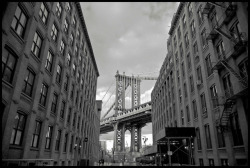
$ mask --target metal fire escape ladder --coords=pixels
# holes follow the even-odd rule
[[[233,42],[235,45],[237,42],[237,40],[232,36],[224,32],[221,28],[217,26],[216,28],[215,26],[215,31],[217,32],[221,35],[227,38]]]
[[[248,88],[248,81],[240,76],[225,60],[222,60],[221,63],[224,67],[236,77],[243,86],[244,88]]]
[[[224,108],[222,114],[220,118],[220,121],[219,126],[222,132],[223,132],[223,131],[228,129],[228,123],[230,115],[232,112],[233,106],[235,103],[233,100],[229,99],[227,99],[224,105]]]

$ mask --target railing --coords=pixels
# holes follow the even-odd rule
[[[121,119],[126,117],[131,116],[135,114],[140,114],[138,113],[144,112],[151,109],[151,102],[147,102],[145,103],[130,109],[126,110],[126,111],[119,114],[115,117],[112,116],[112,117],[107,118],[100,122],[101,125],[107,124],[115,121],[119,119]]]
[[[19,166],[53,166],[53,163],[54,159],[2,159],[2,166],[9,166],[13,165],[14,167],[14,165]]]

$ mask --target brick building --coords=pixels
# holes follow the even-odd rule
[[[80,159],[86,158],[91,159],[90,155],[98,152],[90,143],[95,141],[99,136],[100,111],[97,110],[95,98],[96,96],[97,78],[99,74],[91,44],[86,27],[79,2],[10,2],[4,4],[2,15],[2,109],[1,115],[2,119],[2,159],[21,159],[21,162],[28,158],[32,162],[39,159],[51,159],[52,165],[76,165],[80,163]],[[83,142],[85,138],[89,138],[87,142]],[[21,164],[27,164],[26,161]]]
[[[157,143],[159,135],[165,127],[194,127],[196,134],[194,139],[193,164],[198,165],[214,165],[218,166],[225,165],[248,165],[248,94],[248,49],[247,45],[248,41],[248,2],[219,2],[215,3],[205,2],[181,2],[172,20],[167,43],[168,52],[161,68],[159,77],[152,92],[152,115],[153,137],[154,146]]]

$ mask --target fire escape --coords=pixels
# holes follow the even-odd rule
[[[215,6],[220,7],[222,11],[223,10],[225,11],[222,17],[222,20],[218,20],[220,21],[220,23],[215,19],[214,18],[211,22],[211,30],[207,35],[207,40],[211,40],[213,42],[216,40],[219,35],[223,36],[230,40],[233,44],[233,50],[231,54],[230,52],[230,55],[226,57],[226,54],[223,53],[222,55],[218,56],[218,60],[212,69],[215,70],[221,70],[225,68],[231,74],[241,83],[241,91],[235,94],[234,94],[232,89],[225,90],[225,100],[223,104],[224,108],[222,113],[219,119],[216,121],[217,127],[219,127],[222,132],[226,130],[228,130],[228,123],[232,110],[237,98],[244,95],[245,94],[247,94],[248,84],[247,78],[244,78],[237,73],[229,64],[228,61],[231,58],[229,57],[236,58],[242,53],[246,51],[247,45],[247,41],[246,34],[245,32],[241,32],[237,34],[235,34],[235,32],[228,33],[228,31],[225,27],[224,25],[227,25],[233,18],[236,14],[237,5],[235,5],[231,3],[227,6],[226,7],[224,3],[219,2],[215,3],[216,2],[207,2],[203,9],[202,13],[207,15],[208,16],[211,14],[215,7]]]

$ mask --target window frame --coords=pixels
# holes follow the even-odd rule
[[[18,4],[14,15],[11,23],[11,27],[17,35],[23,39],[25,34],[25,32],[29,18],[27,14],[23,8],[20,4]],[[24,16],[26,20],[25,19],[25,23],[21,23],[22,16]],[[20,9],[20,13],[19,16],[16,16],[18,8]],[[17,30],[19,30],[19,29],[21,25],[22,31],[23,32],[18,33]],[[16,20],[15,22],[17,23],[14,23],[14,18]],[[14,24],[16,25],[13,25]]]
[[[16,124],[15,125],[15,121],[14,119],[14,124],[12,128],[12,132],[10,140],[10,145],[22,146],[23,138],[25,130],[26,125],[27,115],[24,114],[19,111],[18,110],[15,116],[15,118],[18,117],[18,120]],[[22,127],[21,129],[19,123],[20,125],[20,120],[21,116],[23,120],[23,123],[21,123],[22,124],[21,127]],[[19,132],[20,134],[18,142],[16,142],[17,138],[17,135]]]
[[[51,50],[49,50],[47,56],[45,65],[45,69],[49,71],[50,72],[52,72],[53,61],[54,55]]]
[[[2,56],[2,81],[3,80],[11,84],[12,84],[15,73],[16,68],[18,60],[18,56],[7,46],[5,46],[5,48],[7,56],[5,57]],[[9,60],[10,60],[14,61],[14,65],[12,61],[12,64],[10,64],[14,66],[10,67],[9,65]],[[7,73],[9,70],[10,74]],[[7,78],[7,80],[5,76],[9,77]],[[5,53],[2,54],[5,56]],[[6,58],[5,61],[3,59]]]
[[[46,149],[48,149],[49,150],[51,145],[51,141],[53,132],[53,127],[54,126],[50,125],[49,124],[48,129],[46,133],[45,148]]]
[[[39,33],[38,32],[37,30],[34,35],[33,42],[31,47],[31,51],[36,57],[40,58],[40,52],[42,47],[43,39]],[[40,45],[38,45],[39,43],[38,39],[39,41],[40,39]],[[37,52],[35,54],[35,51],[39,51]],[[36,39],[34,38],[37,37]]]
[[[58,34],[58,31],[59,33],[57,25],[54,23],[53,23],[51,31],[51,37],[54,42],[58,41],[57,40]]]
[[[39,103],[44,106],[46,105],[46,101],[49,87],[48,86],[44,81],[42,84],[42,87],[40,93]],[[44,93],[44,88],[46,88],[46,93]],[[41,102],[43,98],[44,98],[43,102]]]
[[[36,148],[38,148],[39,142],[41,131],[42,122],[37,120],[35,122],[35,127],[34,131],[32,135],[31,147]],[[35,142],[36,140],[36,144]],[[35,138],[36,137],[38,138]]]
[[[42,2],[41,3],[40,9],[38,14],[43,23],[46,25],[48,20],[49,15],[49,11],[47,6],[46,3]],[[42,4],[44,6],[44,10],[42,10]],[[47,12],[47,16],[45,16],[45,12]]]
[[[56,114],[58,99],[58,94],[54,92],[52,100],[51,109],[50,110],[51,112]]]
[[[26,75],[24,79],[24,84],[22,90],[22,92],[29,96],[30,97],[32,97],[33,88],[36,75],[34,71],[29,67],[26,69]],[[29,83],[30,75],[30,74],[33,75],[33,79],[32,83]],[[30,93],[27,92],[27,85],[29,85],[30,89]]]

